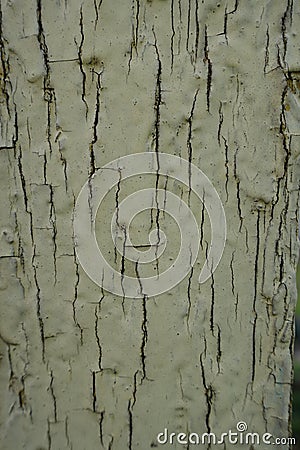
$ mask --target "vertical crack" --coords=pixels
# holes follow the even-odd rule
[[[33,244],[33,250],[32,263],[34,279],[35,284],[36,288],[36,309],[39,326],[42,346],[42,359],[44,363],[45,361],[45,340],[44,329],[44,325],[41,312],[41,290],[38,281],[37,273],[37,269],[35,261],[36,255],[36,246],[37,245]],[[32,228],[32,223],[31,225],[31,230]]]
[[[8,114],[9,118],[11,118],[11,114],[9,104],[9,96],[7,88],[7,85],[10,84],[9,77],[8,72],[9,74],[9,62],[8,58],[6,58],[4,42],[3,34],[3,30],[2,23],[3,25],[2,8],[0,3],[0,53],[2,74],[1,87],[2,94],[4,95],[6,107]]]
[[[79,21],[81,40],[78,46],[75,38],[75,44],[76,44],[78,48],[78,56],[80,71],[82,75],[82,91],[81,98],[85,106],[86,110],[86,114],[85,116],[87,120],[88,112],[88,105],[86,101],[85,94],[86,96],[86,74],[83,68],[83,62],[82,57],[84,41],[85,37],[84,36],[83,15],[82,6],[81,4],[80,11],[80,21]],[[98,11],[97,8],[96,6],[96,11]]]
[[[52,445],[51,432],[51,426],[49,418],[47,418],[47,434],[48,446],[48,450],[51,450]]]
[[[94,0],[95,19],[95,23],[94,28],[96,30],[98,24],[99,18],[99,11],[101,7],[103,0],[99,0],[99,2],[97,5],[97,0]]]
[[[57,402],[56,397],[54,391],[53,385],[54,379],[53,372],[54,371],[50,370],[50,384],[49,388],[53,402],[53,406],[54,420],[56,424],[57,422]]]
[[[217,359],[218,369],[218,373],[221,373],[220,367],[220,363],[222,354],[221,341],[221,331],[219,325],[217,325],[218,329],[217,342]]]
[[[269,25],[267,25],[266,34],[266,41],[265,50],[264,67],[264,74],[268,73],[267,72],[267,67],[269,63],[269,48],[270,38],[269,29]]]
[[[283,45],[283,57],[284,69],[287,68],[286,57],[288,40],[287,33],[287,22],[289,19],[290,25],[292,24],[293,12],[293,0],[287,0],[287,7],[282,18],[281,23],[281,29]],[[280,63],[281,67],[283,66]]]
[[[182,11],[181,0],[178,0],[179,19],[179,21],[180,26],[178,28],[178,55],[180,55],[181,51],[181,40],[182,22]]]
[[[189,325],[190,316],[191,308],[191,285],[193,273],[194,268],[191,265],[191,269],[190,274],[188,280],[187,296],[188,300],[187,320],[187,330],[189,334],[190,335],[191,335]],[[191,259],[190,261],[190,266],[191,264]]]
[[[195,22],[196,26],[195,35],[195,52],[194,61],[196,64],[198,56],[199,38],[199,33],[200,27],[199,22],[198,11],[199,7],[198,0],[195,0]]]
[[[155,151],[158,152],[159,150],[160,125],[160,109],[162,102],[162,89],[161,85],[162,69],[162,65],[158,48],[157,41],[155,33],[153,28],[153,32],[155,41],[154,45],[156,53],[157,61],[158,65],[156,78],[155,99],[154,109],[155,113],[154,139],[155,143]]]
[[[133,432],[133,408],[136,402],[137,386],[137,377],[140,371],[136,371],[134,375],[134,379],[132,397],[128,402],[128,406],[127,410],[128,412],[129,428],[128,445],[129,450],[132,450]],[[141,382],[143,381],[142,379]]]
[[[135,46],[137,52],[138,43],[139,31],[139,21],[140,5],[140,1],[138,0],[136,0],[136,14],[135,18],[136,22],[135,33]]]
[[[243,219],[241,207],[240,187],[240,180],[237,174],[237,157],[238,149],[236,149],[236,151],[234,155],[234,178],[236,182],[237,192],[237,205],[239,216],[240,221],[239,232],[241,231],[243,224]]]
[[[50,155],[52,154],[51,131],[51,114],[53,98],[55,99],[55,95],[53,89],[48,88],[44,95],[44,98],[47,103],[47,130],[46,128],[47,141],[49,149]],[[31,143],[31,139],[28,125],[28,121],[27,123],[27,127],[29,140],[29,146]],[[45,177],[46,179],[46,174]]]
[[[55,96],[53,88],[51,87],[50,76],[50,69],[48,47],[47,47],[45,35],[43,27],[42,18],[43,13],[42,10],[42,0],[37,0],[36,7],[36,11],[38,30],[38,34],[37,36],[41,52],[43,56],[43,60],[46,74],[43,78],[43,83],[44,99],[47,103],[47,113],[46,136],[50,154],[52,153],[51,136],[51,104]],[[44,182],[47,183],[47,161],[46,150],[44,156]]]
[[[192,127],[193,117],[199,89],[197,89],[194,95],[191,111],[187,121],[188,121],[188,126],[187,147],[188,152],[189,170],[188,176],[189,180],[189,186],[188,203],[190,206],[190,202],[191,186],[191,167],[193,154],[192,141]]]
[[[286,97],[288,93],[289,85],[293,90],[293,80],[291,74],[287,72],[286,77],[286,81],[287,83],[283,90],[281,98],[281,107],[279,132],[282,138],[282,144],[285,155],[283,165],[283,172],[282,176],[279,176],[277,180],[277,187],[275,195],[272,200],[272,204],[270,216],[269,225],[272,224],[275,208],[279,201],[280,187],[283,183],[283,195],[286,196],[287,194],[288,170],[291,153],[290,146],[290,137],[288,133],[286,117],[285,113],[286,109]]]
[[[65,421],[65,434],[67,446],[68,448],[72,449],[72,445],[71,444],[69,435],[69,431],[68,416],[66,416]]]
[[[226,178],[225,183],[226,201],[227,203],[228,201],[229,196],[228,192],[229,174],[229,166],[228,151],[229,149],[227,140],[226,140],[223,135],[222,138],[224,143],[225,153],[225,174]]]
[[[200,234],[200,245],[202,250],[203,250],[204,238],[204,231],[205,213],[205,190],[203,193],[203,197],[201,213],[201,217]]]
[[[172,32],[171,39],[171,73],[173,72],[174,56],[174,39],[175,35],[174,20],[174,0],[171,0],[171,28]]]
[[[76,308],[76,304],[78,297],[78,287],[80,279],[79,270],[79,265],[77,261],[75,250],[75,246],[74,244],[73,259],[75,267],[75,281],[76,279],[74,286],[74,296],[72,304],[73,314],[73,320],[77,328],[79,329],[80,333],[80,342],[82,346],[83,344],[83,330],[79,323],[77,319]],[[74,235],[73,238],[74,240]]]
[[[188,0],[188,5],[187,22],[187,31],[186,46],[186,50],[189,55],[190,53],[189,48],[190,30],[191,11],[191,0]]]
[[[142,305],[143,311],[143,319],[141,328],[143,333],[142,340],[142,342],[140,350],[142,369],[142,382],[146,377],[146,355],[145,350],[148,338],[147,321],[147,311],[146,306],[147,298],[148,297],[144,296]]]
[[[110,436],[111,439],[108,446],[108,450],[112,450],[112,447],[114,440],[113,436]]]
[[[129,418],[129,431],[128,446],[129,450],[132,450],[132,446],[133,428],[133,420],[131,406],[131,400],[129,400],[128,405],[128,409],[127,407]]]
[[[26,360],[24,366],[24,371],[25,377],[27,374],[27,369],[30,363],[29,362],[29,339],[27,334],[26,331],[24,323],[23,322],[21,323],[23,334],[24,334],[25,344],[25,350]]]
[[[214,337],[214,315],[215,297],[215,286],[213,273],[211,273],[211,301],[210,320],[210,329]]]
[[[64,177],[65,187],[66,193],[68,190],[68,186],[67,167],[67,161],[65,157],[63,156],[62,147],[60,140],[58,140],[60,133],[56,136],[55,142],[59,141],[58,142],[58,149],[60,157],[60,160],[62,164],[63,168]]]
[[[17,160],[18,158],[18,166],[21,183],[23,194],[23,198],[26,212],[29,213],[28,206],[28,198],[26,188],[26,182],[23,170],[22,161],[22,155],[23,157],[21,146],[19,146],[19,150]]]
[[[22,161],[22,151],[20,145],[17,159],[18,161],[18,166],[21,183],[25,208],[25,210],[29,215],[29,220],[31,241],[33,252],[31,261],[33,270],[33,276],[36,289],[36,312],[39,325],[40,334],[42,347],[42,359],[45,363],[45,346],[44,325],[42,317],[41,308],[41,290],[38,282],[36,261],[36,245],[34,240],[33,227],[33,221],[32,214],[29,210],[28,199],[26,188],[26,184],[25,177],[23,170]]]
[[[140,294],[144,295],[143,290],[142,282],[141,279],[138,269],[139,262],[137,260],[135,263],[135,271],[136,275],[140,288]]]
[[[99,355],[98,360],[98,365],[100,372],[102,369],[102,348],[98,332],[98,328],[99,318],[97,311],[99,307],[99,305],[98,304],[95,308],[95,335],[98,348]]]
[[[207,111],[210,112],[210,99],[212,83],[212,63],[209,57],[208,35],[207,30],[207,25],[205,25],[205,30],[204,51],[204,63],[207,63],[207,82],[206,97]]]
[[[119,177],[116,190],[115,201],[116,218],[116,222],[117,228],[119,230],[120,229],[119,218],[119,197],[121,189],[122,173],[120,168],[118,169]],[[115,265],[117,262],[117,248],[115,244],[114,246],[114,253]]]
[[[162,70],[162,65],[158,48],[155,32],[153,27],[153,33],[155,41],[154,45],[158,64],[156,80],[155,97],[154,109],[155,113],[155,124],[154,131],[155,147],[157,168],[156,173],[156,193],[155,197],[156,207],[156,221],[157,237],[156,260],[157,276],[159,276],[159,269],[158,260],[157,256],[158,246],[160,242],[160,229],[159,220],[160,210],[158,200],[159,178],[160,163],[159,162],[159,149],[160,127],[160,109],[162,102],[162,88],[161,84]]]
[[[231,286],[232,294],[235,298],[235,283],[234,270],[233,263],[234,261],[235,249],[232,253],[231,261],[230,262],[231,278]]]
[[[208,433],[212,432],[211,431],[210,422],[210,417],[212,410],[212,406],[215,393],[211,385],[207,385],[205,374],[203,361],[202,360],[203,356],[203,352],[200,356],[200,365],[201,369],[202,381],[204,389],[207,407],[207,411],[205,420]]]
[[[56,216],[54,200],[54,195],[53,186],[49,184],[50,190],[50,222],[52,226],[52,233],[53,249],[54,269],[54,284],[56,284],[57,280],[57,266],[56,262],[57,246],[56,240],[57,234],[56,220]]]
[[[100,442],[103,448],[104,445],[103,440],[103,425],[105,413],[105,411],[101,411],[100,413],[99,426],[99,432]]]
[[[96,99],[95,112],[93,124],[93,135],[92,140],[90,144],[90,174],[89,172],[90,177],[94,174],[96,169],[95,166],[95,159],[94,146],[95,144],[98,140],[97,128],[99,123],[100,105],[101,80],[101,77],[103,72],[102,71],[98,73],[93,70],[93,75],[95,74],[97,75],[96,90]]]
[[[125,268],[125,257],[126,249],[127,233],[126,228],[125,226],[121,226],[121,228],[123,232],[124,235],[122,252],[121,261],[121,285],[123,297],[122,300],[122,306],[123,314],[125,315],[124,303],[126,298],[125,290],[124,288]]]
[[[256,331],[257,317],[258,317],[256,309],[256,304],[258,292],[257,293],[258,287],[258,266],[260,247],[260,209],[257,213],[256,234],[257,241],[256,244],[256,253],[255,257],[254,276],[254,288],[253,309],[254,317],[253,321],[252,344],[252,383],[255,377],[256,355]]]
[[[138,50],[139,30],[139,23],[140,5],[140,1],[138,0],[133,0],[133,5],[132,7],[133,13],[136,8],[132,25],[132,37],[130,47],[130,54],[128,62],[128,68],[127,77],[129,76],[131,68],[131,65],[133,57],[133,51],[134,49],[137,56],[138,54]]]
[[[40,45],[40,49],[43,55],[44,60],[44,64],[46,71],[46,76],[44,79],[44,89],[46,89],[49,87],[50,75],[50,70],[48,52],[48,48],[46,44],[45,36],[43,28],[42,19],[42,7],[41,0],[37,0],[37,7],[36,11],[37,13],[38,35],[38,40]]]
[[[95,371],[92,371],[92,398],[93,408],[93,412],[96,412],[97,401],[96,388],[96,375]]]
[[[220,141],[221,136],[221,132],[224,118],[222,110],[222,102],[220,102],[219,109],[219,119],[218,130],[218,134],[217,132],[219,146],[221,146],[221,139]]]
[[[47,182],[47,158],[46,151],[43,156],[44,161],[43,166],[43,171],[44,183],[45,185],[49,184]]]
[[[236,0],[235,3],[234,9],[231,11],[226,14],[232,14],[236,13],[239,5],[239,0]]]
[[[223,33],[225,37],[226,43],[228,46],[228,37],[227,32],[228,18],[227,7],[226,5],[225,11],[224,18]]]

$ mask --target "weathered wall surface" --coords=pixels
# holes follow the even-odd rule
[[[1,0],[0,32],[1,74],[0,110],[1,232],[0,250],[1,282],[0,348],[1,428],[1,449],[147,449],[157,446],[156,435],[166,427],[171,432],[223,433],[245,420],[250,431],[288,437],[289,429],[293,326],[297,248],[297,204],[299,197],[299,3],[291,0],[262,1],[214,0],[25,1]],[[102,166],[120,156],[149,150],[180,156],[198,166],[211,179],[223,202],[229,231],[223,257],[211,280],[199,286],[198,279],[210,237],[210,222],[201,204],[182,186],[161,177],[159,187],[170,190],[190,202],[201,228],[201,245],[198,262],[185,280],[165,294],[139,300],[123,299],[102,290],[89,279],[76,258],[73,225],[74,204],[84,182]],[[119,272],[123,269],[134,276],[134,268],[114,251],[107,226],[117,202],[132,192],[154,183],[152,177],[127,181],[111,192],[97,217],[97,237],[107,257]],[[169,240],[169,250],[159,263],[164,269],[179,244],[179,233],[169,217],[157,217]],[[147,240],[152,217],[146,214],[133,225],[131,240],[140,245]],[[150,273],[158,269],[155,264],[148,269]],[[182,448],[167,443],[164,448]]]

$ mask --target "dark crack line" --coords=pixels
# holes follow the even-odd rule
[[[269,63],[269,48],[270,38],[269,29],[269,25],[267,25],[266,34],[266,40],[265,51],[264,68],[264,74],[268,73],[267,72],[267,67]]]
[[[17,160],[18,158],[18,166],[21,183],[23,194],[24,203],[26,212],[29,213],[28,206],[28,198],[26,188],[26,180],[24,174],[22,163],[22,158],[23,156],[21,146],[19,146],[19,150]]]
[[[240,233],[243,225],[243,219],[241,205],[240,185],[240,180],[237,174],[237,157],[238,149],[236,149],[236,151],[234,155],[234,177],[236,182],[237,194],[237,207],[239,215],[240,221],[239,231]]]
[[[123,297],[122,298],[122,308],[124,316],[125,316],[125,310],[124,305],[126,297],[124,285],[125,271],[125,260],[126,248],[127,234],[126,227],[124,226],[120,228],[122,229],[124,235],[123,244],[123,249],[121,257],[121,285]]]
[[[44,363],[45,361],[45,344],[44,325],[41,310],[41,290],[38,281],[37,272],[37,268],[35,263],[36,255],[36,246],[37,245],[33,244],[33,250],[32,263],[34,279],[35,284],[36,288],[36,309],[39,326],[42,346],[42,359]],[[31,230],[32,228],[32,223],[31,225]]]
[[[75,245],[74,247],[74,254],[73,254],[75,269],[75,274],[76,280],[74,286],[74,298],[72,303],[73,315],[73,320],[77,328],[79,329],[80,333],[80,342],[82,346],[83,344],[83,330],[79,323],[77,319],[76,307],[76,303],[78,299],[78,288],[80,279],[79,270],[79,265],[77,261],[75,249]]]
[[[80,19],[79,23],[81,40],[78,46],[75,38],[75,42],[78,48],[78,56],[80,71],[82,75],[82,91],[81,98],[85,106],[86,112],[85,116],[87,121],[88,113],[88,105],[85,98],[86,94],[86,74],[83,68],[83,62],[82,57],[84,41],[85,38],[84,35],[83,16],[82,5],[80,8]],[[97,7],[96,10],[97,12]]]
[[[47,420],[47,434],[48,446],[48,450],[51,450],[52,445],[51,432],[51,426],[49,418]]]
[[[220,365],[222,354],[221,337],[221,330],[218,324],[217,326],[218,330],[217,341],[217,359],[218,369],[218,373],[221,373]]]
[[[231,11],[226,14],[232,14],[236,13],[239,5],[239,0],[236,0],[235,3],[234,9]]]
[[[96,386],[96,375],[95,371],[92,371],[92,398],[93,408],[93,412],[96,412],[97,410],[97,403]]]
[[[140,1],[138,0],[132,0],[133,4],[132,9],[134,13],[135,8],[136,10],[135,14],[133,14],[133,22],[131,27],[132,29],[131,33],[132,35],[130,47],[130,54],[128,62],[127,80],[130,73],[133,56],[133,50],[135,50],[136,55],[138,55],[138,51],[139,31],[139,23],[140,5]]]
[[[171,39],[171,73],[173,73],[174,57],[174,40],[175,36],[174,17],[174,0],[171,0],[171,28],[172,32]]]
[[[115,202],[116,220],[116,224],[118,229],[120,229],[119,218],[119,198],[121,189],[122,175],[121,169],[119,168],[118,170],[119,174],[119,178],[118,180],[115,198]],[[117,262],[117,248],[115,244],[114,246],[114,251],[115,265]]]
[[[214,335],[214,316],[215,298],[215,285],[213,273],[211,273],[211,300],[210,319],[210,330],[211,330],[213,337]]]
[[[257,213],[256,234],[256,252],[255,256],[254,277],[254,288],[253,309],[254,317],[253,321],[252,344],[252,382],[254,382],[255,375],[256,361],[256,327],[258,315],[256,309],[256,305],[258,294],[258,268],[260,248],[260,212],[259,209]]]
[[[100,371],[102,371],[102,348],[100,340],[98,331],[99,317],[97,311],[97,310],[99,307],[99,305],[98,304],[95,308],[95,335],[98,348],[99,355],[98,360],[98,366]]]
[[[3,24],[2,7],[0,2],[0,54],[2,69],[1,91],[5,99],[6,109],[10,120],[12,117],[10,107],[10,99],[8,91],[12,89],[12,87],[9,76],[10,67],[9,64],[9,59],[6,55],[4,42],[5,42],[3,35]],[[15,127],[16,137],[13,137],[13,146],[14,148],[18,138],[17,135],[18,132],[16,110],[15,112]]]
[[[158,48],[156,36],[153,27],[153,33],[155,41],[154,45],[158,64],[156,80],[155,97],[154,109],[155,113],[155,131],[154,135],[155,141],[156,163],[157,163],[156,178],[156,191],[155,195],[156,211],[156,219],[157,239],[156,256],[156,260],[157,276],[159,276],[159,267],[157,255],[158,250],[158,246],[160,243],[160,226],[159,221],[160,211],[158,199],[159,180],[160,176],[159,149],[160,127],[160,109],[162,102],[162,88],[161,84],[162,70],[162,65]]]
[[[129,400],[128,405],[128,409],[127,407],[129,419],[129,428],[128,445],[128,449],[131,450],[132,450],[132,446],[133,432],[133,416],[131,406],[131,400]]]
[[[54,380],[53,372],[54,371],[50,370],[50,384],[49,388],[53,402],[53,408],[54,420],[56,424],[57,422],[57,400],[55,395],[53,386]]]
[[[211,385],[207,385],[203,361],[202,362],[203,352],[200,356],[200,364],[202,379],[205,395],[207,407],[207,411],[205,420],[208,433],[212,432],[211,431],[210,422],[210,418],[212,410],[212,406],[214,397],[214,391]]]
[[[293,10],[293,0],[287,0],[287,7],[281,21],[281,27],[283,46],[283,57],[284,69],[287,68],[286,58],[288,41],[287,32],[287,22],[289,19],[290,25],[292,24]]]
[[[140,288],[140,293],[141,295],[145,295],[143,291],[143,288],[140,275],[138,269],[139,262],[137,260],[135,263],[135,271],[136,275]]]
[[[212,63],[209,57],[208,35],[207,30],[207,25],[205,25],[205,30],[204,51],[204,63],[207,63],[207,81],[206,98],[207,112],[210,113],[210,100],[212,84]]]
[[[232,294],[235,298],[235,284],[234,269],[233,265],[234,261],[235,249],[232,253],[232,255],[230,263],[231,279],[231,286]]]
[[[100,413],[99,426],[99,432],[100,442],[102,446],[104,446],[103,441],[103,426],[105,414],[105,411],[101,411]]]
[[[90,144],[90,171],[89,175],[90,177],[94,174],[96,170],[95,163],[95,159],[94,146],[98,140],[97,128],[99,123],[100,109],[100,94],[102,86],[101,85],[101,78],[103,71],[102,71],[98,73],[94,71],[92,72],[97,75],[96,90],[96,101],[94,118],[93,125],[93,135],[92,140]]]
[[[199,7],[198,0],[195,0],[195,22],[196,26],[195,33],[195,48],[194,63],[196,64],[198,58],[199,44],[200,27],[198,13]]]
[[[54,198],[54,193],[53,186],[49,184],[50,190],[50,222],[52,226],[52,231],[53,251],[54,272],[54,284],[58,283],[57,282],[57,266],[56,262],[57,248],[57,244],[56,240],[57,236],[56,217],[55,205]]]
[[[219,146],[221,146],[221,132],[224,119],[223,113],[222,110],[222,106],[223,108],[222,102],[220,102],[219,111],[219,119],[218,130],[218,134],[217,132]]]
[[[145,350],[148,338],[147,319],[147,310],[146,306],[147,298],[148,297],[144,296],[142,305],[143,311],[143,319],[141,328],[143,333],[142,338],[142,342],[140,350],[142,369],[142,382],[146,377],[146,355]]]
[[[224,143],[225,155],[225,174],[226,178],[225,183],[226,201],[227,203],[228,201],[229,195],[228,191],[229,177],[229,164],[228,153],[229,149],[227,140],[226,140],[223,135],[222,138]]]
[[[154,45],[156,53],[158,66],[157,71],[156,79],[155,98],[154,110],[155,112],[155,132],[154,136],[155,140],[155,151],[158,152],[159,150],[160,125],[160,109],[162,102],[162,88],[161,84],[162,70],[162,64],[158,48],[157,41],[155,33],[153,28],[153,32],[155,41]]]
[[[127,407],[128,412],[129,424],[129,428],[128,445],[130,450],[132,450],[133,432],[133,409],[136,402],[137,388],[137,377],[139,373],[139,370],[137,370],[134,375],[133,382],[134,380],[133,386],[132,397],[128,402],[128,409]],[[143,380],[142,378],[141,382],[141,384]]]
[[[187,22],[187,31],[186,46],[186,50],[188,54],[191,54],[189,50],[189,44],[190,34],[190,30],[191,12],[191,0],[188,0],[188,5]]]
[[[192,304],[191,297],[191,288],[192,278],[194,269],[192,266],[191,269],[190,274],[188,280],[187,297],[188,301],[187,318],[187,328],[189,335],[191,335],[190,330],[189,324],[191,308]],[[191,265],[191,260],[190,263]]]
[[[193,155],[192,140],[192,126],[195,107],[199,90],[200,89],[197,89],[194,95],[193,101],[189,117],[188,118],[188,132],[187,141],[188,157],[189,165],[188,169],[189,171],[188,175],[189,181],[188,205],[190,205],[190,196],[192,188],[192,182],[191,178],[192,174],[191,168]]]

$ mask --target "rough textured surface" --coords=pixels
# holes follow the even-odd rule
[[[293,319],[296,298],[295,268],[298,255],[297,230],[299,191],[299,13],[299,2],[274,0],[223,0],[129,0],[107,1],[2,0],[0,18],[0,126],[1,218],[0,269],[1,304],[0,327],[1,449],[148,449],[157,445],[156,437],[166,426],[170,432],[226,432],[244,419],[250,431],[288,437],[291,394]],[[213,183],[224,204],[228,225],[228,237],[224,255],[212,279],[200,287],[197,282],[209,236],[209,222],[200,205],[191,203],[202,224],[203,238],[199,261],[189,277],[170,292],[159,297],[135,301],[102,292],[86,275],[76,260],[72,225],[74,202],[84,182],[100,167],[119,156],[151,150],[180,155],[200,167]],[[120,270],[123,258],[114,256],[112,243],[103,236],[107,217],[115,210],[115,191],[103,212],[99,211],[98,236],[113,263]],[[149,216],[132,230],[141,243],[148,237]],[[146,184],[137,178],[120,189],[120,199]],[[167,188],[187,199],[190,193],[171,182]],[[176,247],[179,237],[171,230],[170,243]],[[164,448],[182,448],[178,443]]]

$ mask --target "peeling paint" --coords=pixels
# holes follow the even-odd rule
[[[290,0],[275,3],[270,1],[130,0],[113,3],[96,0],[78,2],[34,0],[1,1],[0,12],[0,177],[2,181],[0,231],[0,384],[1,390],[0,449],[71,449],[142,450],[158,446],[156,436],[166,427],[173,432],[224,432],[235,427],[239,419],[247,422],[249,431],[288,437],[290,430],[290,402],[296,293],[295,270],[299,253],[298,235],[299,213],[299,4]],[[109,194],[104,212],[98,212],[96,234],[109,261],[121,272],[142,279],[143,274],[159,274],[173,261],[179,238],[171,218],[159,208],[158,190],[173,191],[192,208],[200,227],[200,252],[197,262],[180,285],[157,297],[134,300],[115,296],[93,284],[82,269],[75,254],[76,238],[73,231],[75,201],[82,185],[110,161],[128,154],[155,151],[159,168],[161,152],[177,155],[200,168],[211,180],[224,203],[228,224],[228,237],[223,259],[210,281],[200,286],[197,281],[209,247],[211,230],[208,215],[192,191],[191,170],[189,187],[161,174],[124,181],[120,169],[118,182]],[[158,195],[151,211],[132,225],[132,241],[139,249],[147,249],[149,228],[172,231],[165,259],[157,258],[151,267],[126,260],[126,241],[120,255],[109,238],[111,217],[128,194],[151,185]]]

